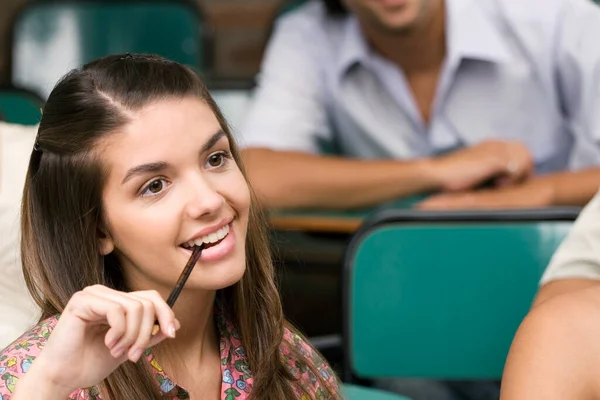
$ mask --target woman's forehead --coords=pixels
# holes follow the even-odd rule
[[[208,141],[222,128],[210,107],[203,101],[191,98],[164,100],[150,105],[136,113],[131,121],[118,131],[107,137],[101,152],[101,157],[111,166],[118,169],[126,169],[133,164],[137,164],[183,158],[188,154],[197,155],[204,145]]]

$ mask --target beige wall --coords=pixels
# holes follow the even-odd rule
[[[281,5],[286,0],[197,0],[212,29],[214,54],[212,75],[224,78],[241,78],[254,76],[258,70],[262,53],[274,16]],[[7,66],[10,47],[9,38],[10,24],[16,13],[21,7],[31,0],[0,0],[0,81],[5,83],[9,81]]]

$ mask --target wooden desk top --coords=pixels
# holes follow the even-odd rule
[[[351,234],[357,231],[365,220],[376,210],[387,208],[411,208],[414,203],[422,198],[420,197],[414,197],[385,203],[378,207],[369,209],[338,211],[305,210],[299,211],[272,211],[269,216],[271,227],[277,230],[293,230],[309,232]]]
[[[271,227],[278,230],[296,230],[310,232],[337,233],[346,233],[350,234],[355,232],[361,225],[366,215],[345,216],[341,214],[337,214],[333,213],[329,215],[316,214],[304,213],[306,214],[294,213],[274,213],[269,218]]]

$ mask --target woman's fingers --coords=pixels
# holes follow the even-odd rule
[[[126,353],[129,359],[134,362],[139,360],[145,349],[154,345],[150,342],[155,321],[158,320],[161,326],[169,326],[174,319],[174,315],[172,311],[157,291],[145,291],[126,293],[118,291],[102,286],[91,286],[88,291],[97,295],[122,304],[125,310],[128,328],[120,340],[115,346],[111,353],[116,357]],[[168,329],[163,329],[165,336],[158,341],[160,341],[167,337],[172,337],[175,335],[169,335]],[[135,323],[135,328],[129,325]]]
[[[150,348],[165,340],[166,339],[170,338],[161,331],[159,329],[158,333],[152,336],[151,337],[147,347]]]
[[[172,311],[157,291],[144,291],[128,293],[120,292],[101,285],[93,285],[74,295],[75,301],[71,302],[87,320],[101,322],[105,320],[110,327],[104,338],[104,343],[114,358],[120,358],[125,355],[132,361],[137,362],[146,348],[153,346],[165,339],[175,337],[175,332],[180,326]],[[160,332],[155,335],[151,335],[156,321],[160,324]]]
[[[145,349],[149,347],[149,343],[155,319],[155,309],[152,302],[143,298],[138,298],[132,294],[130,295],[135,298],[142,304],[144,310],[140,325],[139,332],[137,339],[128,352],[128,357],[132,362],[137,362],[143,353]]]
[[[174,338],[176,333],[179,328],[177,325],[174,313],[157,291],[150,290],[152,291],[143,291],[131,293],[130,295],[149,300],[154,306],[154,310],[156,314],[156,319],[159,324],[161,332],[167,337]]]
[[[111,327],[105,336],[105,344],[114,356],[113,351],[115,346],[125,334],[127,330],[126,308],[119,302],[108,299],[104,296],[100,296],[90,290],[84,290],[74,294],[65,309],[64,314],[71,314],[77,318],[92,324],[107,324]]]
[[[114,347],[125,334],[127,321],[126,322],[125,310],[120,303],[104,299],[105,298],[98,298],[98,301],[114,304],[113,305],[106,314],[106,319],[110,327],[110,328],[105,337],[105,344],[108,349],[111,350],[111,355]]]
[[[108,301],[113,301],[119,303],[125,311],[126,325],[125,331],[118,342],[111,348],[111,355],[116,358],[119,358],[125,354],[128,354],[133,344],[137,341],[144,313],[144,306],[139,300],[126,295],[103,286],[95,285],[83,290],[102,298]]]

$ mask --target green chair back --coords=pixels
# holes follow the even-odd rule
[[[29,88],[46,97],[58,79],[72,68],[102,56],[118,53],[155,53],[202,70],[204,61],[203,46],[203,23],[198,9],[186,1],[143,1],[83,0],[35,1],[28,5],[18,14],[12,30],[12,53],[11,78],[14,85]]]
[[[417,377],[438,379],[500,379],[511,341],[537,290],[539,280],[552,255],[567,233],[580,209],[556,209],[535,211],[452,213],[425,213],[414,211],[390,210],[375,215],[356,235],[348,249],[344,277],[344,344],[348,367],[344,378]]]
[[[35,125],[39,123],[41,115],[42,100],[35,94],[25,90],[10,87],[0,88],[0,120],[12,123],[26,125]]]
[[[299,7],[308,2],[308,0],[289,0],[283,3],[283,4],[278,11],[278,16],[282,16],[282,15],[295,10]]]

